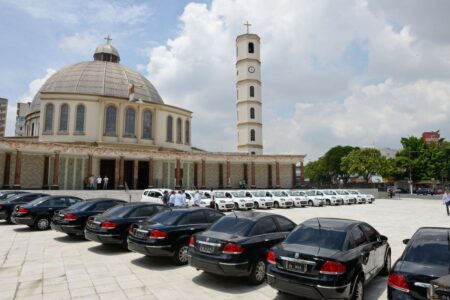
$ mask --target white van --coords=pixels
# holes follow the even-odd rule
[[[250,210],[253,208],[254,204],[252,198],[246,196],[246,195],[245,191],[235,190],[237,191],[232,190],[234,191],[225,191],[225,196],[232,199],[234,203],[234,209],[237,210],[239,209],[244,210]]]
[[[273,202],[271,198],[270,197],[266,197],[266,193],[265,191],[255,190],[247,190],[246,192],[246,196],[253,199],[255,209],[262,208],[264,208],[269,209],[273,207]]]

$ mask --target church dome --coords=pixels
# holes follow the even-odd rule
[[[54,74],[46,81],[34,98],[32,104],[32,111],[40,110],[40,93],[57,93],[80,94],[118,97],[128,100],[128,90],[130,84],[134,84],[134,99],[150,103],[164,103],[158,92],[149,80],[147,80],[144,76],[128,67],[118,63],[120,59],[119,52],[108,41],[106,44],[100,45],[96,48],[94,55],[94,61],[81,62],[76,64],[65,67]]]

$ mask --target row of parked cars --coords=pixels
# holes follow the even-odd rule
[[[120,244],[123,248],[148,256],[169,256],[178,265],[188,264],[198,270],[222,276],[246,277],[251,284],[267,283],[280,292],[315,299],[364,299],[364,286],[378,275],[388,275],[388,299],[426,299],[431,296],[435,299],[449,299],[450,289],[444,288],[450,273],[450,228],[420,228],[412,238],[404,241],[406,245],[404,252],[391,269],[391,250],[387,238],[366,222],[331,218],[314,218],[297,225],[286,217],[273,213],[251,211],[226,213],[205,207],[185,208],[171,208],[158,203],[138,202],[127,203],[116,199],[97,199],[83,200],[70,196],[52,196],[36,193],[20,193],[8,195],[0,193],[0,212],[11,203],[16,203],[10,216],[6,212],[0,215],[8,221],[29,226],[39,230],[51,228],[71,236],[79,235],[89,240],[104,244]]]
[[[337,205],[344,205],[373,203],[375,199],[374,195],[362,193],[356,190],[343,190],[338,190],[200,190],[201,200],[200,207],[210,207],[211,198],[215,199],[216,209],[222,211],[259,209],[284,208],[314,206]],[[146,202],[158,203],[163,204],[164,189],[145,189],[140,200]],[[190,190],[185,192],[186,198],[189,206],[193,206],[196,191]]]

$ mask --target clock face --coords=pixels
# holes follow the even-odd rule
[[[251,73],[254,73],[255,72],[255,68],[253,66],[249,66],[251,67],[248,67],[248,71]]]

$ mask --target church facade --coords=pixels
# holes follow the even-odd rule
[[[208,152],[191,146],[192,135],[191,128],[193,113],[186,109],[166,104],[150,81],[137,72],[120,63],[119,51],[112,46],[109,39],[95,50],[93,61],[82,62],[63,68],[50,77],[36,95],[25,118],[24,136],[0,138],[0,182],[3,188],[44,189],[84,189],[87,176],[109,177],[108,189],[120,189],[126,187],[133,189],[152,187],[177,188],[237,188],[243,179],[252,188],[292,187],[299,185],[302,177],[304,155],[263,155],[262,134],[260,62],[259,55],[259,37],[254,34],[245,34],[237,37],[237,84],[238,94],[237,103],[238,153]]]

